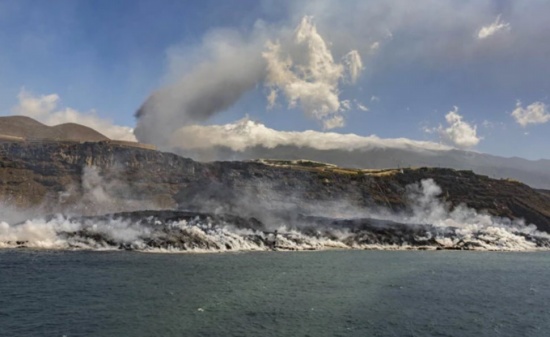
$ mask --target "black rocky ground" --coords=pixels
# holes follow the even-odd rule
[[[93,242],[102,246],[128,250],[168,249],[177,251],[200,250],[220,251],[243,250],[243,240],[257,249],[290,250],[336,248],[357,248],[366,249],[390,247],[413,249],[462,250],[509,250],[536,249],[550,249],[550,236],[539,233],[532,233],[516,230],[506,231],[506,238],[498,237],[482,228],[464,234],[463,229],[454,227],[439,227],[426,224],[405,224],[392,221],[368,218],[348,219],[339,219],[299,215],[293,218],[291,222],[286,222],[282,230],[271,227],[254,218],[245,218],[233,215],[200,213],[185,211],[137,211],[90,217],[74,217],[69,220],[83,225],[77,231],[60,233],[76,247],[82,247],[82,243]],[[97,229],[97,224],[108,224],[114,221],[126,222],[132,225],[150,229],[146,234],[138,238],[139,244],[134,241],[123,241],[115,239],[107,233]],[[239,240],[227,240],[224,236],[239,236]],[[237,234],[235,229],[248,231]],[[514,240],[508,239],[509,234]],[[191,229],[198,228],[198,232]],[[185,226],[180,226],[183,221]]]

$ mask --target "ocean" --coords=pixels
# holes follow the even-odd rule
[[[0,253],[0,336],[338,336],[549,336],[550,326],[550,255],[546,252],[405,251],[337,250],[298,252],[187,253],[180,254],[109,251],[2,249]]]

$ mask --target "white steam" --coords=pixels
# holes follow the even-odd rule
[[[18,95],[19,104],[12,109],[12,113],[31,117],[47,125],[52,126],[67,123],[77,123],[91,128],[114,140],[136,141],[132,128],[124,126],[114,125],[110,120],[99,117],[95,111],[85,112],[80,112],[72,108],[68,107],[62,109],[58,108],[60,97],[56,94],[43,95],[37,96],[23,89],[22,89]]]
[[[287,101],[290,108],[299,108],[309,116],[321,122],[326,129],[343,126],[345,121],[342,113],[346,108],[339,99],[339,85],[344,82],[355,83],[364,67],[358,51],[352,51],[345,55],[340,63],[334,60],[326,42],[318,32],[310,17],[304,17],[298,27],[291,34],[284,28],[275,29],[266,27],[261,23],[257,23],[252,33],[246,36],[233,30],[218,30],[207,35],[198,50],[185,52],[194,56],[187,59],[174,57],[178,63],[190,63],[194,66],[172,66],[173,69],[184,68],[176,83],[161,89],[151,95],[137,113],[138,123],[135,133],[140,141],[155,144],[161,147],[185,147],[187,140],[185,136],[186,127],[196,125],[229,108],[238,101],[244,94],[260,85],[265,84],[269,89],[267,96],[268,106],[273,107],[280,94]]]
[[[193,252],[216,251],[241,251],[278,249],[291,250],[303,250],[335,248],[368,249],[397,249],[426,248],[521,251],[550,248],[550,235],[538,231],[534,225],[526,226],[523,221],[492,217],[482,212],[478,212],[463,205],[453,208],[447,203],[440,199],[441,189],[431,178],[406,187],[410,203],[410,212],[396,214],[389,211],[347,210],[348,214],[335,204],[333,211],[343,217],[350,218],[358,216],[383,219],[398,222],[405,225],[385,224],[386,234],[380,226],[373,232],[366,229],[355,229],[344,227],[324,227],[320,225],[316,228],[294,224],[280,224],[266,232],[250,228],[235,227],[229,220],[196,217],[185,220],[162,222],[153,218],[135,220],[108,217],[71,219],[60,215],[49,219],[38,218],[15,224],[0,220],[0,248],[26,247],[52,249],[128,249],[146,251],[189,251]],[[409,226],[408,230],[402,227],[392,231],[392,226]],[[323,213],[331,212],[324,205]]]
[[[531,235],[550,239],[549,233],[539,232],[535,225],[526,225],[523,219],[512,220],[507,218],[494,217],[484,212],[479,212],[462,204],[453,208],[439,198],[442,193],[441,189],[432,179],[423,180],[418,184],[408,186],[409,194],[413,216],[405,217],[405,221],[409,223],[421,223],[430,224],[442,228],[458,228],[455,237],[438,237],[439,242],[450,247],[456,246],[460,241],[473,243],[481,249],[494,250],[530,250],[536,248],[536,243],[526,240],[525,236],[518,234]]]
[[[165,209],[174,207],[173,202],[156,200],[154,196],[136,191],[131,182],[120,178],[125,175],[123,167],[118,168],[115,163],[110,169],[107,175],[98,168],[94,166],[85,166],[82,171],[79,184],[71,184],[66,187],[64,191],[59,193],[58,204],[52,206],[54,210],[58,210],[62,209],[64,213],[68,214],[85,215],[102,215],[100,214],[128,211],[135,211],[143,209]],[[44,208],[51,208],[51,205],[44,205]]]
[[[17,225],[12,225],[0,221],[0,248],[26,247],[30,248],[53,249],[86,249],[103,250],[126,249],[154,252],[178,252],[249,251],[272,250],[268,240],[274,240],[273,235],[259,231],[237,228],[225,223],[214,224],[209,220],[194,219],[177,221],[164,225],[157,223],[156,228],[122,219],[109,219],[96,221],[86,220],[72,220],[62,216],[58,216],[49,220],[41,219],[33,219]],[[277,245],[279,249],[290,250],[315,250],[331,248],[351,248],[337,239],[335,234],[332,238],[327,238],[305,235],[299,231],[282,227],[278,228]],[[159,245],[151,244],[151,242],[163,243]]]

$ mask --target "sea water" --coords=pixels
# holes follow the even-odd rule
[[[133,252],[57,251],[9,249],[0,251],[0,336],[320,336],[550,336],[550,254],[546,252],[512,253],[449,251],[371,251],[265,252],[186,254],[158,254]]]

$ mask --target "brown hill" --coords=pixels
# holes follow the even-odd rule
[[[55,141],[100,141],[109,140],[109,138],[90,128],[76,123],[67,123],[51,127],[43,124],[29,117],[23,116],[6,116],[0,118],[0,136],[19,137],[34,141],[46,140]]]
[[[5,117],[0,117],[0,134],[10,136],[28,138],[54,138],[55,136],[54,132],[47,126],[31,118],[23,116],[7,116]]]
[[[51,128],[59,133],[64,140],[85,141],[100,141],[109,140],[109,138],[91,128],[79,124],[73,123],[67,123],[63,124],[57,125]]]

